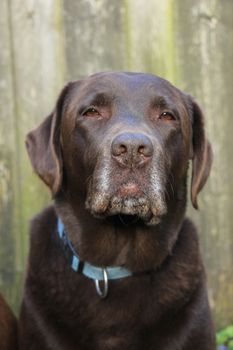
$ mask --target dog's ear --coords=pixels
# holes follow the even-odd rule
[[[60,94],[53,112],[35,129],[28,134],[26,138],[26,147],[34,170],[37,174],[51,190],[53,196],[55,196],[60,190],[62,182],[63,164],[60,143],[60,125],[63,112],[69,91],[71,88],[72,83],[70,83],[64,87]]]
[[[192,141],[191,150],[192,168],[191,191],[191,198],[194,209],[198,209],[197,196],[205,184],[209,175],[212,163],[213,155],[211,146],[205,135],[204,122],[204,117],[201,109],[197,103],[190,97],[191,102],[192,118]]]

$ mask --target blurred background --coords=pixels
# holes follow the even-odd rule
[[[25,149],[24,142],[26,133],[35,126],[53,109],[57,95],[65,83],[99,71],[117,70],[150,72],[164,77],[183,90],[194,96],[202,107],[205,113],[207,134],[212,144],[215,157],[211,176],[199,198],[200,211],[195,211],[189,206],[188,212],[199,228],[201,247],[207,268],[209,297],[218,329],[233,322],[233,120],[233,0],[227,0],[83,0],[2,0],[0,20],[0,290],[17,313],[19,307],[29,244],[28,228],[29,219],[51,200],[49,192],[33,173]]]

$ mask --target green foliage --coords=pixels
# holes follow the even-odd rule
[[[218,332],[217,333],[216,337],[217,343],[217,345],[225,345],[227,350],[233,350],[233,325],[231,325]]]

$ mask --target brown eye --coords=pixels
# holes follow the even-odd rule
[[[160,115],[159,119],[165,121],[171,121],[176,120],[175,116],[170,112],[164,112]]]
[[[93,107],[92,107],[88,108],[88,109],[84,111],[82,115],[88,117],[99,117],[100,115],[100,113]]]

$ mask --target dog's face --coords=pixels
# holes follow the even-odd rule
[[[152,75],[136,73],[100,73],[81,81],[71,83],[64,88],[58,100],[55,110],[39,128],[29,134],[27,141],[28,150],[35,170],[56,195],[62,188],[84,198],[86,207],[94,216],[103,217],[119,214],[135,215],[148,224],[157,224],[168,209],[169,200],[180,197],[180,185],[184,183],[189,159],[193,159],[192,200],[195,207],[197,206],[196,197],[208,177],[211,161],[211,149],[204,135],[202,114],[196,103],[165,80]]]

